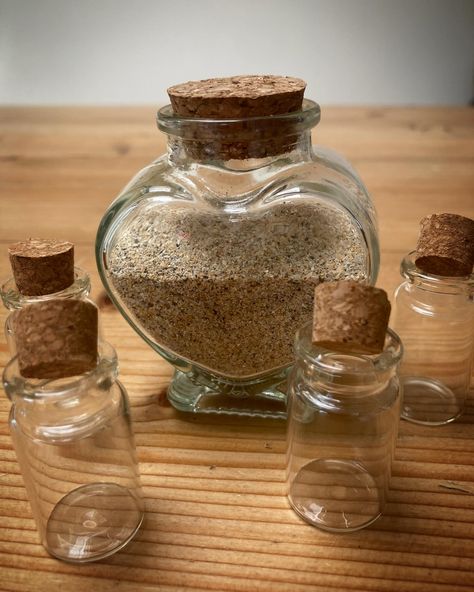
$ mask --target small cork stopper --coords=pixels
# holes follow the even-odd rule
[[[92,303],[73,299],[56,299],[27,306],[15,312],[13,319],[20,374],[28,378],[53,379],[77,375],[92,370],[97,364],[98,310]]]
[[[313,327],[312,340],[314,344],[332,350],[357,354],[376,354],[383,351],[386,333],[391,307],[386,291],[351,280],[345,281],[325,282],[318,285],[315,290]]]
[[[446,213],[428,215],[420,221],[420,233],[417,248],[417,256],[415,263],[423,272],[441,276],[466,276],[472,273],[474,262],[474,220],[459,215]]]
[[[16,243],[9,247],[9,257],[14,276],[15,282],[19,292],[24,295],[36,296],[54,293],[63,290],[74,283],[74,245],[68,242],[49,239],[30,238],[28,240]]]
[[[265,75],[243,75],[224,78],[215,78],[197,81],[192,81],[170,87],[167,91],[174,111],[180,116],[219,119],[225,119],[255,117],[283,114],[297,111],[301,109],[306,83],[301,79],[283,76]]]

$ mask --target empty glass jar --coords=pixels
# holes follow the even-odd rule
[[[101,341],[97,366],[94,370],[79,376],[52,380],[26,379],[19,374],[17,359],[13,358],[4,371],[3,382],[6,393],[13,403],[9,421],[14,446],[42,543],[50,554],[62,560],[79,563],[96,560],[112,554],[125,545],[139,529],[143,516],[143,503],[126,391],[117,378],[117,360],[115,352],[109,344]]]
[[[331,532],[348,532],[360,529],[374,522],[383,511],[388,490],[400,409],[400,393],[397,368],[402,352],[401,342],[395,333],[388,329],[383,353],[374,355],[355,355],[326,350],[311,343],[312,326],[310,322],[298,332],[295,346],[296,362],[289,385],[287,480],[289,501],[294,510],[310,524]]]
[[[292,361],[292,343],[295,330],[312,317],[314,288],[319,281],[349,278],[374,283],[378,272],[379,256],[374,207],[360,178],[344,160],[323,148],[312,149],[311,130],[321,118],[318,104],[305,99],[301,111],[280,115],[234,119],[206,119],[179,117],[169,105],[158,112],[158,126],[168,136],[168,153],[139,172],[105,213],[97,235],[96,256],[101,278],[117,308],[146,342],[177,368],[168,392],[171,403],[180,410],[251,415],[286,416],[286,380]]]
[[[12,316],[13,311],[35,303],[43,302],[53,299],[71,298],[84,300],[88,298],[91,287],[89,275],[79,267],[74,267],[74,283],[59,292],[36,296],[26,295],[20,293],[17,288],[13,276],[4,282],[0,290],[0,295],[5,306],[8,310],[12,311],[8,316],[5,322],[5,334],[7,343],[11,356],[15,355],[16,349],[14,339],[14,332],[12,322],[13,316]]]
[[[416,251],[408,254],[401,262],[401,273],[405,280],[396,290],[393,325],[403,342],[405,351],[400,371],[404,394],[403,398],[402,417],[412,422],[427,425],[441,425],[453,421],[462,414],[468,396],[474,347],[474,275],[462,277],[450,277],[438,276],[424,272],[416,266]]]

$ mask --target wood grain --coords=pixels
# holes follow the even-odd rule
[[[50,558],[39,543],[6,423],[10,405],[5,396],[0,399],[0,591],[80,592],[84,590],[137,592],[193,590],[285,592],[335,591],[465,592],[474,588],[474,495],[442,486],[454,482],[474,492],[474,414],[472,402],[461,421],[438,429],[401,423],[388,507],[384,516],[370,528],[347,536],[324,534],[301,522],[289,508],[284,494],[285,428],[283,422],[181,415],[169,406],[165,396],[172,369],[145,345],[103,297],[93,258],[95,232],[102,213],[131,175],[164,151],[164,138],[154,127],[154,108],[0,108],[0,278],[9,275],[6,245],[33,235],[75,241],[77,263],[91,272],[95,296],[101,304],[103,333],[118,349],[122,379],[129,392],[147,509],[145,524],[137,539],[114,557],[82,567],[68,565]],[[399,281],[398,269],[401,256],[415,245],[419,218],[434,211],[450,211],[474,217],[474,110],[466,108],[325,108],[314,140],[340,151],[352,161],[369,188],[379,214],[382,257],[379,285],[391,293]],[[0,364],[8,361],[5,341],[0,344]]]

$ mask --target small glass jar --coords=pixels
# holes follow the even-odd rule
[[[314,287],[321,281],[352,279],[374,283],[378,274],[379,254],[374,206],[361,180],[347,162],[327,149],[311,147],[311,130],[320,120],[320,107],[312,101],[304,99],[301,111],[280,115],[216,120],[177,116],[169,105],[158,112],[158,126],[168,136],[168,152],[138,173],[104,214],[96,240],[96,258],[102,281],[119,311],[148,344],[175,366],[176,372],[167,394],[173,406],[183,411],[281,417],[286,416],[286,381],[292,362],[292,340],[297,328],[312,318]]]
[[[74,274],[75,279],[73,284],[61,291],[44,295],[40,295],[34,296],[21,294],[17,289],[14,278],[12,277],[5,281],[0,289],[0,295],[5,306],[8,310],[12,311],[8,316],[5,322],[5,335],[10,354],[13,358],[16,352],[13,325],[12,325],[13,311],[24,307],[29,305],[47,301],[53,299],[79,299],[83,300],[88,299],[91,287],[89,275],[79,267],[74,267]]]
[[[80,563],[96,560],[111,555],[128,543],[138,530],[143,518],[143,502],[130,419],[127,393],[117,378],[117,359],[113,346],[101,341],[97,366],[92,371],[78,376],[52,380],[26,379],[20,375],[16,357],[6,366],[3,377],[4,388],[12,403],[9,421],[12,438],[42,544],[51,555],[69,562]]]
[[[289,385],[287,478],[289,502],[298,515],[311,524],[329,532],[348,532],[358,530],[374,522],[382,513],[387,496],[400,410],[400,392],[397,369],[402,353],[402,345],[397,335],[391,330],[387,331],[384,352],[374,355],[359,355],[333,352],[313,345],[311,341],[312,326],[310,322],[297,333],[295,345],[296,362]]]
[[[403,341],[405,354],[400,369],[400,376],[403,386],[403,395],[402,417],[412,422],[425,425],[442,425],[453,421],[462,414],[469,392],[471,368],[474,351],[474,274],[463,277],[450,277],[438,276],[424,272],[415,263],[417,255],[414,250],[401,261],[401,274],[405,279],[395,292],[395,303],[393,317],[393,326]]]

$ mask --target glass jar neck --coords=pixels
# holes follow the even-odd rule
[[[201,151],[196,142],[191,142],[185,139],[169,135],[167,147],[168,159],[173,166],[187,168],[196,164],[203,166],[209,165],[215,168],[236,172],[240,171],[247,172],[280,164],[283,166],[311,160],[313,152],[312,153],[311,131],[304,131],[292,137],[281,138],[280,151],[274,153],[270,150],[266,150],[260,141],[249,141],[245,147],[246,158],[242,157],[243,151],[234,159],[232,147],[206,143],[205,151]]]
[[[309,100],[304,100],[301,111],[281,115],[231,119],[207,119],[183,117],[177,116],[169,105],[159,111],[157,117],[158,128],[168,135],[168,152],[170,161],[175,165],[188,165],[192,163],[208,164],[234,170],[246,170],[250,167],[258,168],[282,159],[299,160],[311,157],[311,143],[310,130],[320,121],[320,106]]]
[[[115,349],[107,341],[100,341],[98,345],[98,357],[96,366],[91,370],[83,374],[59,379],[42,379],[28,378],[21,375],[17,355],[6,365],[3,375],[3,385],[6,393],[11,401],[26,400],[33,402],[40,402],[47,405],[54,404],[59,400],[64,401],[70,398],[75,398],[85,392],[85,387],[95,384],[114,381],[118,372],[118,363]]]
[[[436,294],[457,295],[461,295],[474,296],[474,274],[467,276],[439,276],[425,272],[416,266],[417,251],[412,251],[405,256],[401,261],[400,270],[401,275],[408,281],[413,288]]]
[[[317,383],[326,391],[336,398],[343,399],[347,398],[351,399],[364,398],[382,390],[394,374],[402,355],[402,344],[396,333],[389,329],[386,336],[384,350],[380,354],[364,355],[342,353],[331,351],[313,344],[311,339],[312,331],[312,323],[310,322],[301,328],[296,334],[295,345],[296,362],[308,381]]]
[[[89,274],[78,267],[74,267],[74,283],[59,292],[43,295],[25,295],[20,293],[16,286],[14,278],[10,278],[4,282],[0,289],[0,294],[6,308],[10,310],[20,309],[28,305],[53,299],[64,298],[68,298],[81,299],[85,298],[89,295],[91,287]]]
[[[15,421],[20,425],[21,429],[32,437],[51,438],[67,438],[78,437],[85,432],[89,431],[102,421],[102,416],[109,415],[113,406],[110,400],[110,390],[116,382],[117,372],[117,358],[114,348],[106,342],[100,342],[98,361],[94,369],[81,375],[56,379],[33,379],[23,377],[20,373],[16,355],[6,366],[3,376],[3,384],[6,394],[14,404]]]

